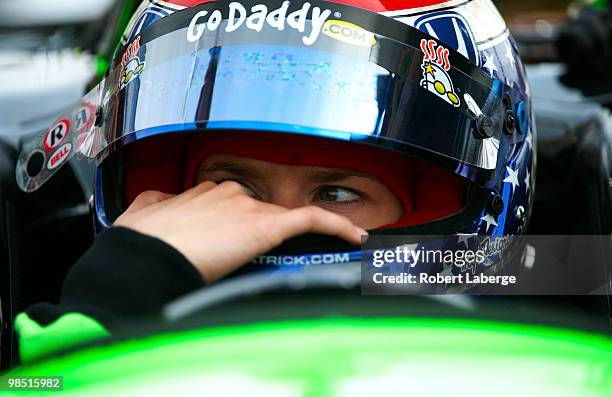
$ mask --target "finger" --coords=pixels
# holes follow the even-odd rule
[[[199,201],[198,201],[197,205],[202,205],[201,201],[211,202],[223,201],[232,198],[236,198],[240,197],[251,198],[243,186],[239,183],[234,181],[225,181],[209,191],[208,191],[206,195],[201,194],[197,197]],[[197,196],[192,196],[193,199]]]
[[[257,201],[258,205],[255,211],[259,213],[277,214],[284,213],[291,211],[291,210],[284,207],[273,204],[267,203],[261,201]]]
[[[360,245],[362,237],[368,234],[365,230],[356,226],[347,218],[324,210],[318,207],[310,206],[292,210],[278,217],[279,226],[284,240],[306,233],[317,233],[336,236],[345,240],[352,244]]]
[[[184,192],[177,196],[172,202],[178,204],[182,203],[187,202],[197,197],[214,189],[219,185],[211,181],[205,181],[190,189]]]
[[[151,206],[168,200],[176,195],[165,193],[158,191],[149,190],[141,193],[134,200],[128,208],[124,213],[128,214],[136,212]]]
[[[249,196],[248,192],[243,185],[235,181],[225,181],[218,185],[218,189],[216,189],[215,194],[216,196],[225,198],[235,196]]]

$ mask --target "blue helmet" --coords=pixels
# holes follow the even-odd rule
[[[461,206],[448,213],[392,225],[372,233],[387,235],[460,235],[453,244],[465,244],[470,235],[493,238],[524,233],[529,220],[533,201],[536,133],[524,67],[504,21],[490,0],[456,1],[425,0],[412,7],[401,1],[380,2],[362,0],[301,2],[269,0],[254,3],[180,0],[174,1],[145,1],[134,16],[104,80],[82,99],[81,107],[59,119],[46,133],[25,147],[18,162],[17,180],[23,190],[34,191],[72,157],[97,159],[93,212],[98,231],[108,228],[140,190],[182,190],[185,186],[185,158],[195,137],[243,134],[246,142],[267,140],[272,135],[299,142],[314,141],[360,148],[361,153],[389,153],[388,159],[377,160],[377,166],[384,174],[402,175],[393,158],[400,155],[445,171],[454,180],[461,179]],[[254,264],[296,266],[358,260],[363,252],[312,238],[299,239],[266,256],[255,259]],[[489,250],[488,268],[498,260],[503,249]],[[444,192],[430,200],[444,207]]]

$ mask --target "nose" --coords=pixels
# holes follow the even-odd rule
[[[289,209],[293,209],[303,207],[307,205],[307,194],[303,190],[301,185],[298,181],[290,179],[278,184],[271,189],[273,193],[270,198],[270,203]]]

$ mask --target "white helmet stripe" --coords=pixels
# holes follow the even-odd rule
[[[430,12],[445,8],[450,8],[463,5],[474,0],[451,0],[449,1],[429,6],[399,10],[381,12],[380,14],[385,16],[392,17],[403,17]]]
[[[186,8],[186,7],[170,3],[166,1],[160,0],[149,0],[155,5],[160,6],[166,8],[172,9],[178,11]]]

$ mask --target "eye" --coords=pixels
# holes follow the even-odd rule
[[[333,186],[325,186],[320,188],[315,195],[314,200],[323,202],[344,203],[352,203],[358,201],[362,198],[360,194],[351,189],[341,187]]]
[[[222,179],[214,181],[217,184],[221,184],[224,182],[228,181],[232,181],[240,184],[249,196],[258,200],[262,200],[262,199],[247,182],[238,179],[226,178],[227,179]]]

